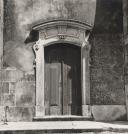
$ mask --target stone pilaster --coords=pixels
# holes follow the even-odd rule
[[[126,102],[127,116],[127,121],[128,119],[128,1],[127,0],[123,0],[123,27],[124,41],[124,60],[125,58],[124,72],[125,86],[125,98]]]
[[[3,7],[3,0],[0,0],[0,68],[2,68],[3,64],[2,66],[3,53],[3,13],[4,15],[3,10],[4,12]]]

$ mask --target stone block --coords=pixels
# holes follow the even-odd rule
[[[8,121],[32,121],[32,120],[34,116],[34,107],[9,107],[8,117]]]
[[[126,110],[125,105],[95,105],[93,106],[92,107],[92,112],[93,118],[97,121],[110,121],[123,120],[127,120],[126,114]]]
[[[0,106],[3,106],[4,102],[4,95],[2,93],[0,96]]]
[[[82,105],[82,115],[86,117],[91,118],[92,117],[91,112],[91,106],[87,105]]]
[[[3,96],[3,100],[0,101],[2,101],[2,105],[5,106],[14,106],[15,104],[15,95],[11,94],[4,94]]]
[[[5,93],[9,93],[9,83],[7,82],[0,82],[0,93],[1,95]]]
[[[15,94],[16,87],[16,83],[14,82],[10,82],[9,85],[10,83],[9,88],[9,93],[11,94]]]
[[[34,83],[35,79],[35,74],[28,74],[24,75],[24,77],[20,80],[25,81],[33,81]]]
[[[16,85],[16,105],[19,106],[34,106],[35,104],[35,82],[27,82],[21,81],[23,82],[18,82]]]
[[[0,80],[2,81],[9,82],[13,82],[20,81],[24,76],[23,72],[21,71],[19,71],[14,69],[10,70],[12,69],[4,69],[0,71]]]
[[[0,106],[0,122],[3,121],[4,121],[5,117],[5,111],[3,106]]]

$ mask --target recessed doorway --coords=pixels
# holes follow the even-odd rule
[[[67,115],[82,115],[82,100],[81,81],[81,48],[77,46],[71,44],[63,43],[58,43],[56,44],[55,44],[44,47],[44,56],[45,64],[44,69],[45,73],[44,78],[45,78],[44,83],[44,99],[45,111],[45,115],[62,115],[60,116]]]

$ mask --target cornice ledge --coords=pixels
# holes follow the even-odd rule
[[[41,23],[37,24],[32,27],[33,30],[41,30],[47,28],[58,26],[69,26],[81,29],[86,30],[90,30],[94,27],[93,26],[87,23],[85,23],[75,20],[69,19],[63,20],[59,19],[61,20],[54,20]]]

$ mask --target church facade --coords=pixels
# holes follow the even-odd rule
[[[61,119],[66,120],[89,120],[104,121],[127,120],[128,115],[127,82],[127,23],[127,0],[112,0],[108,1],[104,0],[53,0],[24,0],[20,1],[12,0],[0,0],[0,82],[0,121],[5,120],[6,117],[8,121],[24,121]]]

